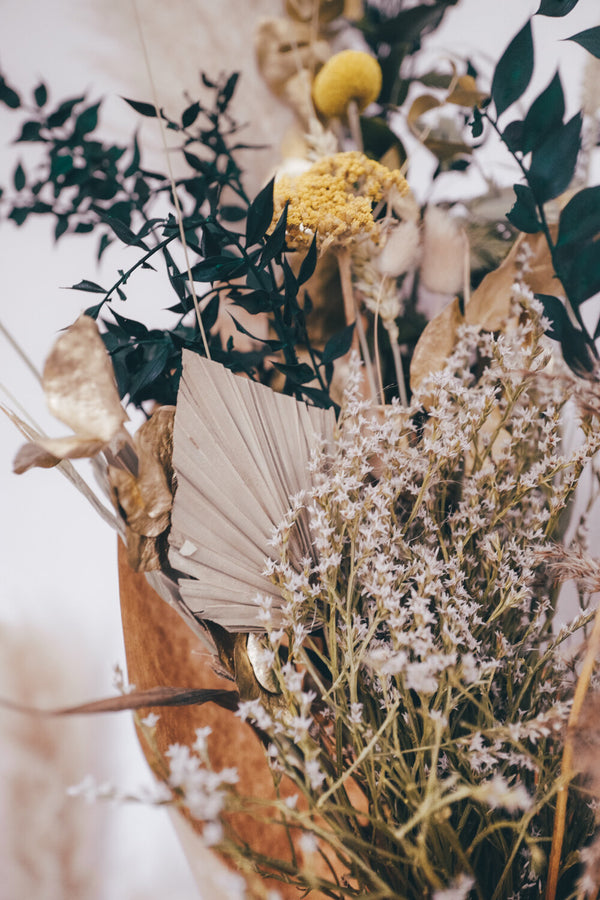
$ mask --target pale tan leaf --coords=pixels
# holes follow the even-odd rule
[[[503,328],[510,314],[512,291],[517,276],[521,276],[528,287],[534,292],[564,296],[564,290],[561,283],[555,275],[549,250],[543,234],[530,235],[522,233],[514,243],[508,255],[497,269],[487,274],[481,283],[472,295],[465,311],[465,319],[468,324],[478,325],[489,331],[497,331]],[[522,271],[517,259],[525,246],[531,253],[526,270]]]
[[[476,82],[473,76],[467,75],[463,75],[458,78],[455,86],[451,93],[447,96],[446,101],[460,106],[469,107],[479,106],[486,97],[487,93],[478,90]]]
[[[56,417],[82,436],[93,437],[107,444],[121,428],[128,417],[121,404],[115,380],[111,361],[94,320],[82,314],[57,340],[45,364],[42,381],[49,409]]]
[[[458,298],[456,298],[433,319],[429,322],[420,337],[415,348],[410,368],[410,383],[414,393],[428,375],[441,369],[452,352],[456,343],[457,329],[464,321]]]
[[[407,117],[407,121],[412,130],[415,130],[416,124],[418,119],[427,112],[433,109],[438,108],[442,105],[439,99],[432,95],[424,94],[416,98],[413,102],[409,110]]]
[[[39,438],[22,446],[16,454],[13,464],[13,471],[17,474],[21,474],[33,467],[50,468],[55,466],[64,459],[76,459],[93,456],[102,450],[104,443],[93,438],[86,438],[75,435],[61,438]]]

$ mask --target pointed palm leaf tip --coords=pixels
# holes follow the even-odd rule
[[[308,466],[313,449],[332,439],[335,420],[333,411],[314,408],[232,373],[220,365],[186,351],[175,417],[173,461],[177,484],[172,513],[169,562],[183,577],[178,581],[184,602],[197,618],[215,622],[230,631],[264,631],[255,597],[260,594],[271,597],[274,623],[284,602],[264,572],[273,533],[290,509],[290,497],[312,487]],[[303,560],[314,556],[307,518],[301,514],[290,536],[288,548],[290,562],[301,571]]]

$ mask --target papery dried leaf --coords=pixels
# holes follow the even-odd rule
[[[93,437],[107,443],[114,437],[128,417],[120,402],[111,361],[94,321],[90,317],[83,315],[58,338],[45,364],[42,381],[50,411],[60,420],[82,436]]]
[[[517,277],[522,277],[525,283],[533,292],[564,296],[564,289],[555,275],[549,250],[543,234],[522,234],[515,242],[506,258],[497,269],[487,275],[472,295],[465,311],[465,321],[469,324],[479,325],[486,330],[495,331],[502,329],[510,314],[512,289]],[[523,252],[524,246],[529,248],[531,255],[528,261],[527,270],[523,272],[518,263],[519,254]]]
[[[130,529],[141,536],[156,537],[162,533],[169,525],[169,509],[160,512],[152,506],[152,496],[148,506],[147,499],[142,492],[139,480],[128,471],[109,466],[109,479],[112,486],[120,513]]]
[[[127,561],[132,570],[136,572],[152,572],[159,571],[167,565],[168,543],[167,533],[163,532],[156,537],[148,537],[138,534],[126,525],[125,530],[125,537],[127,548]]]
[[[138,476],[134,476],[129,470],[109,466],[109,478],[115,503],[127,527],[128,564],[136,571],[146,571],[158,569],[166,562],[166,540],[157,540],[169,530],[173,482],[172,451],[174,407],[160,407],[138,431],[134,438],[138,455]]]
[[[412,130],[419,136],[421,130],[415,127],[418,119],[427,112],[433,109],[438,108],[442,105],[440,100],[433,95],[423,94],[416,98],[413,102],[409,110],[407,117],[407,121]]]
[[[276,93],[282,91],[285,83],[301,69],[313,71],[318,64],[325,62],[331,52],[329,45],[325,40],[313,40],[311,25],[283,18],[272,18],[261,21],[256,32],[255,41],[258,67],[268,86]]]
[[[430,374],[442,369],[447,359],[453,351],[457,337],[457,329],[464,321],[458,298],[456,298],[433,319],[429,322],[420,337],[415,348],[410,367],[410,383],[412,391],[416,391],[424,379]]]
[[[318,8],[318,21],[321,25],[328,23],[344,13],[344,0],[286,0],[285,5],[286,12],[289,16],[298,21],[310,23],[314,21],[315,12]]]
[[[460,106],[469,107],[479,106],[486,97],[487,93],[478,90],[476,82],[472,75],[463,75],[458,78],[456,85],[450,94],[446,97],[446,102],[452,103]]]
[[[76,436],[61,438],[41,438],[23,445],[17,453],[13,462],[13,471],[17,474],[21,474],[33,467],[51,468],[57,465],[64,459],[76,459],[94,456],[102,450],[104,442],[93,439]]]

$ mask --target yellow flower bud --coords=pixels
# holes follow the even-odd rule
[[[371,103],[378,98],[382,84],[382,74],[378,61],[366,52],[353,50],[346,50],[332,56],[317,74],[313,84],[313,98],[317,111],[328,118],[341,118],[345,116],[350,102],[354,101],[361,112]]]

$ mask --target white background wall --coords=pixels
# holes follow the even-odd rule
[[[114,535],[57,472],[36,470],[18,478],[11,473],[11,461],[21,441],[11,424],[0,415],[0,653],[12,661],[0,687],[0,695],[22,695],[28,683],[39,703],[72,703],[110,694],[112,664],[125,662],[119,620]],[[1,0],[0,64],[11,81],[25,93],[44,77],[57,101],[86,89],[91,98],[108,97],[103,133],[125,138],[140,121],[117,97],[123,95],[150,100],[147,77],[129,5],[113,0]],[[122,249],[108,255],[99,273],[94,260],[95,241],[66,237],[56,247],[48,223],[39,220],[18,230],[12,222],[0,225],[0,319],[18,339],[39,368],[59,329],[72,322],[90,297],[61,289],[85,277],[108,283],[125,258]],[[198,69],[229,70],[242,66],[250,72],[241,117],[257,122],[256,106],[271,117],[262,127],[277,130],[278,106],[258,85],[252,63],[252,31],[257,15],[280,12],[279,0],[245,1],[181,0],[174,4],[139,2],[151,49],[152,63],[163,103],[196,86]],[[76,895],[100,900],[122,900],[194,897],[196,891],[165,814],[152,809],[92,806],[78,807],[89,875],[89,892]],[[56,740],[70,763],[46,789],[57,791],[88,773],[134,787],[149,778],[127,715],[81,719],[74,734],[64,722],[57,723]],[[533,0],[462,0],[427,45],[432,56],[450,49],[481,61],[494,60],[539,4]],[[534,33],[538,59],[536,82],[538,90],[551,79],[558,59],[575,108],[584,50],[558,39],[600,22],[597,0],[582,0],[567,20],[536,19]],[[0,813],[0,900],[26,900],[5,891],[15,877],[9,851],[16,842],[29,844],[59,823],[41,822],[42,799],[14,821]],[[0,335],[0,380],[52,435],[65,431],[47,415],[38,385]],[[0,184],[8,183],[21,149],[7,143],[16,130],[16,117],[0,109]],[[138,301],[159,308],[163,302],[161,279],[146,279]],[[8,779],[24,763],[8,753],[0,770],[0,805]],[[0,716],[0,754],[13,741],[14,713]],[[503,159],[497,156],[496,176],[507,184],[513,178]],[[145,127],[145,139],[155,153],[157,136]],[[35,629],[43,635],[40,645],[27,638]],[[415,181],[425,173],[427,165],[413,170]],[[59,898],[49,886],[40,897]],[[59,652],[46,660],[45,645]],[[56,677],[59,683],[50,691],[47,686]]]

